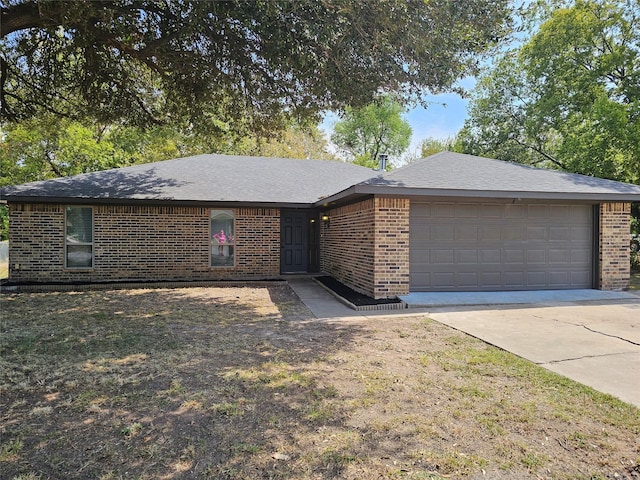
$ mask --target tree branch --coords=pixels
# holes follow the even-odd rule
[[[522,142],[516,138],[511,139],[518,144],[535,152],[542,156],[547,160],[548,160],[563,170],[567,171],[566,166],[559,160],[552,156],[548,154],[538,147]],[[535,162],[538,163],[540,162]]]
[[[65,175],[55,164],[51,156],[50,152],[46,151],[48,152],[45,152],[44,157],[46,162],[51,168],[55,174],[59,177],[64,177]]]
[[[0,38],[3,38],[7,35],[16,31],[37,27],[50,26],[52,22],[41,16],[39,8],[37,4],[33,2],[27,2],[7,8],[4,7],[0,8]]]

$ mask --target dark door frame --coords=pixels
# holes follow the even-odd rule
[[[592,210],[593,214],[592,224],[593,226],[592,239],[592,289],[601,289],[600,276],[600,218],[601,204],[593,204]]]
[[[319,211],[306,209],[282,209],[280,213],[281,218],[280,243],[280,250],[281,254],[280,261],[280,269],[282,274],[297,273],[314,273],[319,271],[320,255],[320,240]],[[296,216],[302,219],[302,230],[304,248],[305,262],[305,269],[298,271],[287,271],[284,264],[285,246],[285,218],[292,215]]]

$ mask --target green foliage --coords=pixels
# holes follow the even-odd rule
[[[8,240],[9,224],[9,217],[8,206],[4,204],[0,204],[0,241],[4,241]]]
[[[412,99],[428,91],[451,89],[456,79],[477,71],[478,56],[503,36],[509,13],[507,0],[470,0],[463,2],[411,0],[323,0],[224,1],[176,0],[162,3],[154,0],[99,2],[79,0],[7,0],[2,2],[0,99],[2,118],[16,121],[48,111],[61,118],[89,117],[101,124],[123,123],[138,126],[173,124],[181,119],[196,129],[216,134],[272,131],[290,123],[291,119],[316,119],[324,111],[368,104],[381,89]]]
[[[402,116],[404,109],[401,104],[389,95],[383,95],[367,106],[360,108],[347,108],[342,119],[335,124],[331,139],[338,148],[357,164],[373,168],[378,166],[378,155],[386,154],[393,158],[402,154],[409,147],[412,131],[410,125]]]
[[[327,152],[327,141],[316,126],[307,127],[293,126],[268,139],[253,136],[220,138],[196,133],[185,128],[180,132],[175,128],[161,126],[145,129],[131,126],[113,125],[88,127],[76,121],[66,119],[62,120],[49,113],[17,123],[7,123],[3,129],[0,144],[0,186],[5,186],[136,164],[154,162],[184,156],[212,152],[297,158],[332,158]]]
[[[115,167],[122,163],[123,159],[119,157],[112,143],[106,139],[100,139],[98,129],[90,129],[70,120],[61,120],[52,115],[45,115],[17,124],[10,124],[3,127],[3,139],[0,145],[0,165],[2,172],[0,179],[0,186],[34,181]]]
[[[228,153],[283,158],[306,159],[320,159],[331,160],[335,159],[333,154],[329,153],[327,139],[317,125],[308,125],[302,126],[294,124],[285,130],[279,132],[275,132],[268,138],[249,136],[245,137],[226,152]]]
[[[451,138],[441,139],[429,137],[423,140],[420,145],[421,158],[427,157],[443,151],[455,151],[456,145],[456,137]]]
[[[490,72],[481,78],[471,104],[470,117],[460,134],[459,146],[465,152],[640,184],[640,44],[640,4],[632,1],[615,2],[610,0],[577,0],[572,6],[541,10],[537,4],[534,14],[543,16],[544,22],[521,47],[504,53]]]

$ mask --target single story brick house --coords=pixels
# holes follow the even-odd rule
[[[484,291],[592,288],[599,289],[624,289],[629,287],[629,236],[630,202],[640,201],[640,186],[449,152],[443,152],[386,173],[339,162],[214,155],[202,155],[8,187],[1,191],[0,200],[8,203],[10,215],[10,283],[227,280],[283,279],[287,274],[322,272],[373,298],[393,297],[415,291]]]

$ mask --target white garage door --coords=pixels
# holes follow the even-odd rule
[[[450,201],[424,202],[412,200],[410,211],[410,291],[469,291],[559,289],[592,288],[593,244],[593,219],[592,206],[584,204],[555,204],[528,202],[515,203],[511,201],[457,202]]]

